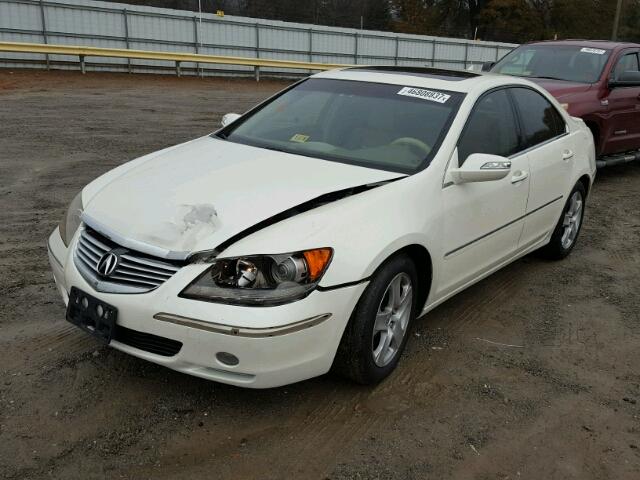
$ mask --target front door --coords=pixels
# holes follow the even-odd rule
[[[486,153],[508,157],[512,164],[510,175],[500,180],[456,185],[446,181],[443,186],[444,225],[443,275],[439,294],[445,296],[460,288],[509,259],[515,254],[522,229],[529,188],[529,162],[526,154],[518,154],[519,146],[517,123],[511,102],[505,88],[488,92],[478,100],[461,135],[449,168],[455,168],[462,164],[471,153]]]

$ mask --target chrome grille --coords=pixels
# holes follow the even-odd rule
[[[98,291],[114,293],[142,293],[155,289],[167,280],[180,269],[182,263],[162,260],[124,248],[90,228],[86,226],[81,232],[76,248],[74,258],[76,266],[83,277]],[[108,275],[102,275],[98,270],[100,259],[108,252],[116,253],[119,259],[114,271]]]

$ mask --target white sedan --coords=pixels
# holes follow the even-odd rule
[[[406,67],[358,67],[321,73],[296,83],[242,115],[228,114],[216,133],[133,160],[99,177],[77,194],[61,224],[48,239],[49,257],[57,286],[67,306],[66,319],[112,347],[181,372],[234,385],[258,388],[279,386],[323,374],[333,368],[360,383],[375,383],[389,375],[399,362],[412,321],[470,285],[536,249],[553,258],[566,257],[576,244],[595,171],[594,145],[590,131],[581,120],[570,117],[550,95],[527,80],[489,74]]]

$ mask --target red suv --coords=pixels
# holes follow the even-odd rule
[[[601,41],[565,40],[530,43],[518,47],[494,64],[484,64],[483,70],[510,75],[527,77],[544,87],[574,116],[582,118],[592,131],[596,144],[596,153],[599,167],[640,159],[640,44]]]

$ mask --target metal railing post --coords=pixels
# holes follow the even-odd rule
[[[358,65],[358,35],[356,32],[354,35],[355,44],[354,45],[354,64]]]
[[[395,50],[394,61],[394,65],[398,66],[399,47],[399,36],[396,36],[395,39]]]
[[[432,54],[431,63],[431,67],[435,67],[435,63],[436,45],[436,41],[434,38],[432,41]]]
[[[464,65],[463,69],[466,70],[467,68],[468,57],[469,51],[469,43],[465,43],[465,50],[464,61]]]
[[[40,0],[39,4],[40,8],[41,19],[42,27],[43,43],[48,45],[47,29],[46,27],[45,8],[43,1],[44,0]],[[45,55],[46,62],[46,66],[47,70],[50,70],[50,58],[48,54]]]
[[[308,45],[309,44],[308,50],[308,54],[309,62],[313,62],[313,29],[309,27],[308,31],[309,39]],[[308,70],[308,73],[312,73],[312,70]]]
[[[194,32],[194,46],[195,52],[196,54],[200,53],[198,43],[199,45],[198,24],[197,19],[195,15],[191,18],[193,18]],[[196,77],[200,71],[202,77],[203,77],[203,73],[200,69],[200,64],[198,61],[196,64]]]
[[[85,56],[83,55],[79,55],[79,58],[80,66],[82,74],[85,74],[86,72],[85,60]]]
[[[126,48],[130,50],[129,34],[128,17],[127,13],[127,9],[126,8],[122,10],[123,16],[124,25],[125,39]],[[129,57],[127,60],[127,64],[128,74],[132,73],[131,60]]]
[[[255,22],[255,38],[256,36],[255,45],[255,52],[256,58],[260,58],[260,36],[259,23]],[[254,69],[254,73],[256,81],[257,82],[259,82],[260,76],[259,66],[255,66]]]

